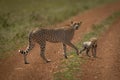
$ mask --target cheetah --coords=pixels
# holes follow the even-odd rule
[[[92,57],[88,54],[91,48],[92,53],[92,56],[95,57],[96,57],[96,53],[97,43],[97,39],[98,38],[94,37],[90,39],[90,41],[83,42],[82,46],[83,44],[83,48],[84,49],[80,50],[80,54],[81,53],[86,50],[86,55],[90,57]]]
[[[26,58],[27,55],[30,50],[32,50],[32,49],[35,45],[35,43],[38,43],[40,46],[41,52],[40,50],[40,55],[44,61],[48,62],[47,63],[51,61],[49,60],[45,57],[45,53],[46,41],[50,42],[55,43],[61,42],[63,44],[64,56],[67,60],[66,48],[66,44],[67,45],[75,49],[77,54],[78,55],[79,55],[79,51],[78,50],[71,42],[72,39],[74,35],[74,33],[77,29],[78,30],[82,23],[83,22],[75,22],[71,21],[71,23],[68,28],[58,28],[48,29],[42,28],[36,29],[30,32],[29,37],[29,44],[25,51],[23,50],[19,50],[19,54],[20,53],[24,55],[24,63],[27,64],[28,64],[28,62]]]

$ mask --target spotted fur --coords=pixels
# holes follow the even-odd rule
[[[71,22],[71,24],[69,28],[65,28],[51,29],[43,29],[45,28],[37,29],[33,30],[29,35],[29,44],[26,50],[25,51],[21,50],[19,50],[20,53],[24,55],[24,62],[27,63],[28,63],[26,57],[26,56],[31,49],[32,51],[33,46],[34,48],[35,43],[38,43],[40,46],[41,50],[40,54],[44,61],[45,60],[46,62],[50,62],[50,60],[46,59],[45,54],[46,41],[53,42],[51,43],[56,43],[61,42],[63,44],[64,54],[65,58],[67,58],[66,51],[66,45],[67,45],[75,49],[77,54],[79,54],[78,49],[71,43],[72,37],[73,39],[74,33],[77,29],[78,31],[78,29],[82,22],[77,23]]]

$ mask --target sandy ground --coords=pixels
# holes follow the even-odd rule
[[[116,22],[112,24],[109,30],[108,30],[99,38],[98,43],[98,47],[97,51],[98,50],[97,54],[98,58],[94,59],[90,58],[92,59],[86,60],[88,61],[84,64],[83,64],[82,68],[83,72],[82,70],[83,74],[82,75],[82,80],[89,80],[87,79],[92,80],[120,80],[120,58],[119,60],[120,56],[120,45],[119,47],[120,41],[120,18],[116,21],[114,21]]]
[[[60,43],[54,44],[56,43],[49,43],[48,41],[46,48],[46,54],[47,58],[51,59],[53,61],[49,63],[45,63],[41,58],[39,53],[40,51],[38,44],[30,53],[30,55],[28,55],[28,59],[30,63],[30,64],[25,65],[23,62],[23,56],[19,54],[18,54],[17,50],[10,54],[14,54],[14,56],[6,60],[0,60],[0,80],[53,80],[53,74],[54,72],[60,64],[61,59],[64,59],[63,55],[62,44]],[[117,41],[115,43],[113,40],[115,39],[109,40],[111,39],[109,36],[111,36],[112,35],[109,30],[108,33],[104,34],[106,35],[110,34],[109,35],[108,37],[108,38],[103,36],[103,37],[100,38],[99,44],[100,44],[98,48],[99,49],[98,52],[100,59],[94,60],[89,62],[89,60],[83,67],[83,71],[85,71],[85,73],[83,73],[83,80],[89,80],[86,78],[90,78],[92,80],[97,79],[99,78],[100,80],[109,80],[108,78],[112,79],[110,80],[118,80],[118,78],[119,76],[117,75],[119,74],[111,71],[119,71],[116,69],[118,68],[120,72],[120,67],[114,64],[113,64],[110,63],[120,62],[117,57],[118,57],[118,54],[116,50],[117,48],[117,51],[119,47]],[[112,14],[112,13],[120,10],[120,2],[116,2],[118,3],[114,3],[106,5],[89,10],[81,14],[79,14],[62,23],[56,25],[59,27],[65,27],[62,25],[66,25],[69,24],[71,20],[76,21],[82,21],[83,23],[79,30],[77,31],[76,32],[74,37],[72,41],[74,43],[76,43],[80,41],[84,35],[84,34],[88,33],[91,29],[93,24],[96,24],[100,22]],[[93,64],[93,66],[98,64],[99,61],[100,69],[97,66],[95,69],[97,71],[95,71],[93,71],[93,77],[91,73],[92,78],[88,75],[89,71],[92,70],[94,70],[91,65]],[[96,74],[102,74],[100,76],[102,78],[100,78],[99,77],[99,75],[94,75],[94,72],[97,72]],[[107,45],[103,43],[101,43],[105,38]],[[110,48],[101,48],[101,46],[107,47],[111,47]],[[108,42],[107,44],[107,40],[108,40],[112,41],[110,45],[110,42]],[[103,51],[108,51],[111,50],[111,52],[100,52]],[[86,68],[87,64],[90,68],[88,66],[88,71]],[[113,37],[116,38],[118,37],[113,35]],[[97,70],[97,68],[100,70],[100,73]],[[112,53],[117,53],[114,55],[114,57]],[[68,49],[69,49],[71,50],[72,49],[68,47]],[[115,77],[115,78],[110,78],[110,77]],[[112,68],[111,64],[112,65],[114,66]],[[113,75],[113,73],[114,73],[116,74]],[[116,26],[118,25],[117,23]],[[113,31],[116,32],[115,30]],[[120,41],[120,36],[119,39]],[[113,46],[112,43],[114,44]],[[113,49],[112,46],[114,47]],[[106,55],[108,54],[109,56]],[[120,23],[119,21],[118,23]],[[118,28],[117,30],[119,30]],[[115,34],[117,33],[113,33]],[[25,49],[24,47],[23,49]],[[112,55],[113,57],[111,57]],[[95,64],[96,62],[97,64]],[[119,65],[119,63],[117,64]],[[112,72],[112,74],[110,73]],[[117,59],[114,59],[115,58]],[[108,66],[105,66],[106,65]],[[108,70],[110,71],[107,71]],[[116,77],[115,76],[118,76]]]

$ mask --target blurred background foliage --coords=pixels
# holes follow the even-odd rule
[[[81,13],[86,10],[90,9],[99,5],[104,5],[102,4],[110,3],[118,0],[0,0],[0,59],[4,58],[10,55],[12,55],[11,51],[13,51],[26,44],[27,44],[27,40],[28,34],[33,28],[38,27],[44,27],[44,26],[56,24],[65,20],[79,13]]]

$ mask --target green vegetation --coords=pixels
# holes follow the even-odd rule
[[[80,69],[81,69],[80,67],[85,61],[86,63],[86,60],[79,57],[74,53],[76,52],[71,51],[73,52],[70,52],[68,57],[70,58],[66,60],[65,59],[63,60],[62,61],[60,66],[59,67],[58,71],[54,73],[54,80],[81,80],[80,77],[81,77],[81,73],[82,73]],[[85,35],[83,39],[76,45],[80,50],[81,46],[81,45],[83,41],[87,41],[92,37],[99,37],[99,35],[100,35],[107,30],[114,21],[119,17],[120,17],[120,12],[117,12],[113,14],[109,17],[103,21],[99,24],[93,25],[92,30],[92,31],[86,34]]]
[[[82,12],[86,10],[102,4],[109,3],[114,1],[116,0],[91,0],[93,1],[87,0],[0,0],[0,59],[5,57],[11,55],[11,51],[15,50],[24,45],[27,44],[27,38],[29,31],[36,27],[44,27],[44,26],[56,24],[56,23],[61,22],[71,17],[72,16],[76,15],[78,13]]]
[[[102,31],[103,32],[110,27],[110,26],[116,19],[116,18],[120,16],[120,12],[116,12],[114,13],[109,17],[103,21],[99,24],[93,24],[93,28],[92,31],[86,34],[85,34],[84,38],[81,42],[88,40],[92,37],[94,36],[95,37],[99,37],[97,36],[101,35]]]
[[[81,74],[80,66],[83,62],[84,63],[85,60],[80,58],[81,57],[77,57],[79,56],[74,53],[76,52],[72,52],[68,53],[68,55],[69,59],[63,59],[60,66],[59,67],[58,71],[54,73],[54,80],[78,80],[80,78]]]

